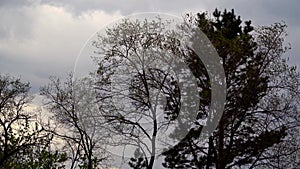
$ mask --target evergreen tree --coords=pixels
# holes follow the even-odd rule
[[[209,18],[207,13],[198,13],[196,17],[188,15],[186,18],[190,23],[195,24],[206,34],[215,47],[222,61],[226,76],[227,92],[225,110],[217,128],[213,135],[204,142],[198,139],[202,130],[191,130],[187,136],[174,147],[164,153],[166,161],[162,164],[167,168],[208,168],[215,167],[219,169],[230,168],[238,168],[243,165],[249,168],[265,166],[271,168],[296,168],[300,165],[295,163],[296,153],[299,149],[299,143],[297,143],[297,136],[299,124],[298,108],[299,96],[299,75],[296,71],[295,67],[288,66],[283,56],[288,48],[282,44],[286,35],[285,29],[286,25],[281,23],[277,23],[267,27],[260,27],[255,30],[251,25],[251,21],[246,21],[244,26],[240,17],[235,15],[234,10],[230,11],[226,10],[222,13],[216,9],[213,13],[213,17]],[[203,89],[200,93],[201,99],[200,112],[198,117],[201,118],[207,113],[205,107],[209,106],[210,94],[210,86],[208,77],[204,70],[203,64],[197,62],[189,67],[202,81],[198,85]],[[278,151],[280,147],[284,147],[285,151]],[[194,58],[192,52],[190,58]]]

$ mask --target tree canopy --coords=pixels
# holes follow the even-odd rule
[[[213,18],[208,17],[207,13],[198,13],[196,17],[188,15],[186,17],[192,24],[196,24],[208,37],[217,49],[218,53],[222,60],[226,76],[227,92],[225,110],[217,128],[213,135],[208,139],[206,144],[199,142],[197,132],[193,132],[176,146],[163,154],[166,156],[164,166],[168,168],[207,168],[211,167],[222,168],[238,168],[242,166],[249,168],[259,167],[276,168],[296,168],[300,166],[296,161],[296,153],[299,149],[299,110],[298,106],[299,98],[299,74],[294,67],[287,64],[284,54],[289,47],[284,46],[284,39],[286,35],[286,25],[283,23],[276,23],[270,26],[263,26],[255,28],[251,25],[251,21],[246,21],[244,26],[240,17],[235,15],[234,10],[221,12],[216,9],[213,14]],[[209,85],[202,85],[202,87],[209,90]],[[206,100],[210,97],[202,95]]]
[[[94,49],[92,58],[98,67],[87,76],[77,80],[72,74],[64,81],[56,77],[51,77],[49,84],[41,88],[40,93],[44,98],[45,105],[50,114],[48,125],[37,118],[41,112],[29,108],[33,97],[29,94],[30,84],[13,77],[0,75],[0,168],[81,168],[92,169],[102,167],[110,167],[117,160],[113,158],[118,155],[122,165],[137,169],[144,168],[151,169],[160,166],[166,168],[207,168],[227,169],[234,168],[300,168],[299,157],[300,146],[299,139],[300,122],[299,103],[299,75],[295,66],[289,66],[286,53],[291,47],[285,43],[287,25],[283,22],[277,23],[267,26],[253,26],[250,21],[244,21],[231,10],[220,11],[216,9],[211,15],[206,12],[185,15],[182,23],[172,27],[173,20],[165,20],[158,16],[154,19],[136,20],[125,19],[98,34],[91,44]],[[203,138],[206,127],[217,114],[210,113],[213,106],[222,102],[212,102],[216,94],[213,87],[215,85],[226,86],[222,97],[226,98],[222,114],[216,128],[207,138]],[[208,60],[213,60],[211,53],[218,54],[217,62],[224,68],[224,80],[221,73],[212,73],[212,69],[216,69],[217,65],[208,64],[198,56],[197,46],[204,45],[212,50],[205,50],[201,53],[207,56]],[[201,30],[206,37],[197,36],[196,30]],[[185,35],[193,40],[186,43]],[[112,151],[111,146],[117,150]],[[59,148],[54,146],[60,144]]]
[[[13,168],[17,169],[26,168],[55,168],[64,166],[63,162],[66,161],[65,154],[57,151],[50,151],[50,142],[52,142],[53,136],[44,130],[44,124],[36,118],[39,113],[38,111],[30,110],[30,105],[32,98],[29,94],[30,87],[29,83],[24,83],[19,79],[11,77],[7,75],[0,75],[0,130],[1,134],[0,139],[0,168]]]

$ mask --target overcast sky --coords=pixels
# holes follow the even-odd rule
[[[114,20],[119,19],[124,16],[140,12],[161,12],[175,15],[180,17],[187,12],[195,12],[205,11],[212,12],[216,7],[222,10],[225,8],[230,9],[234,8],[236,13],[241,16],[243,20],[247,20],[251,19],[254,25],[269,25],[275,22],[285,21],[288,26],[288,31],[289,35],[287,41],[291,43],[293,49],[286,54],[290,57],[290,63],[300,65],[300,60],[298,56],[300,52],[300,24],[299,20],[300,12],[300,1],[296,0],[251,0],[187,0],[183,1],[175,0],[170,1],[154,0],[149,1],[135,0],[39,0],[0,0],[0,73],[19,76],[25,81],[29,81],[33,87],[33,91],[36,92],[40,86],[46,84],[50,75],[63,76],[73,70],[75,61],[81,49],[90,36],[107,24]]]

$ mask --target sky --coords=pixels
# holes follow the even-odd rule
[[[159,12],[174,15],[180,17],[186,13],[209,12],[213,12],[216,7],[221,10],[228,9],[235,9],[235,13],[241,16],[242,20],[251,20],[255,26],[262,25],[269,25],[273,23],[283,21],[288,25],[286,42],[290,43],[292,48],[285,56],[289,58],[289,64],[300,66],[300,23],[299,19],[300,13],[300,0],[251,0],[180,0],[150,0],[145,1],[141,0],[45,0],[0,0],[0,75],[7,74],[21,78],[25,82],[30,82],[32,87],[32,93],[38,93],[40,87],[47,84],[49,76],[65,77],[68,73],[73,71],[76,61],[82,49],[89,38],[106,25],[125,16],[137,13],[150,12]],[[79,58],[80,63],[76,65],[90,66],[89,58]]]
[[[23,81],[31,83],[32,88],[32,92],[38,92],[40,86],[47,84],[50,75],[63,77],[68,73],[73,71],[76,59],[85,43],[94,33],[113,21],[134,13],[149,12],[160,12],[173,15],[180,17],[187,13],[194,13],[207,11],[212,13],[215,8],[222,10],[227,9],[235,9],[235,13],[241,16],[243,20],[252,20],[253,25],[269,25],[275,22],[284,21],[288,26],[287,30],[289,35],[285,40],[290,43],[292,48],[286,55],[289,59],[291,64],[300,66],[300,59],[298,56],[300,50],[300,23],[299,19],[300,13],[300,1],[296,0],[290,0],[286,1],[280,0],[255,0],[251,1],[241,0],[187,0],[183,1],[175,0],[171,1],[153,0],[149,1],[133,0],[120,1],[114,0],[0,0],[0,73],[20,77]]]

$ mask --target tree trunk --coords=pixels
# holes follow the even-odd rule
[[[224,143],[224,116],[222,116],[219,123],[218,141],[218,152],[217,165],[217,169],[225,169],[223,153]]]

